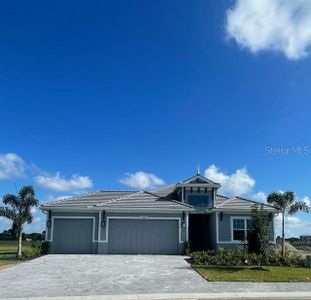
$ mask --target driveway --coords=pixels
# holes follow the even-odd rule
[[[206,282],[188,265],[182,256],[150,255],[48,255],[43,257],[0,271],[0,298],[42,297],[47,296],[51,297],[68,296],[137,294],[166,293],[209,293],[210,297],[214,293],[229,293],[236,292],[240,293],[273,292],[311,292],[311,283],[284,283],[216,282]]]
[[[191,292],[206,289],[206,282],[187,264],[182,256],[152,255],[49,255],[0,271],[0,298],[13,297],[69,296],[113,294],[125,294],[146,293]]]

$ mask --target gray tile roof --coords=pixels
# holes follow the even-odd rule
[[[94,192],[65,198],[60,200],[51,201],[43,205],[48,206],[79,206],[94,205],[98,204],[105,203],[113,199],[122,197],[127,196],[131,194],[136,193],[136,191],[98,191]]]
[[[177,184],[173,184],[169,185],[155,189],[151,191],[150,192],[157,195],[161,197],[165,197],[174,192],[174,191],[177,187]]]
[[[88,208],[119,209],[153,209],[166,210],[164,209],[173,210],[192,210],[191,206],[174,201],[168,200],[162,198],[155,194],[143,191],[139,192],[119,192],[105,191],[101,191],[74,197],[68,198],[43,204],[41,207],[44,209],[59,208]]]
[[[275,207],[274,207],[270,205],[247,199],[240,197],[228,197],[217,195],[216,200],[216,204],[215,202],[216,209],[227,210],[242,210],[240,211],[247,210],[251,210],[256,204],[258,205],[262,205],[264,209],[264,210],[271,211],[276,211]]]
[[[43,209],[60,208],[88,208],[119,209],[139,209],[188,210],[192,210],[191,206],[177,201],[177,195],[175,191],[178,187],[178,183],[176,183],[145,192],[147,191],[99,191],[78,196],[71,197],[60,200],[49,202],[40,206]],[[240,197],[229,197],[220,195],[216,195],[215,206],[216,210],[250,211],[254,206],[256,204],[260,204],[262,203]],[[264,210],[277,211],[272,205],[263,204]]]
[[[229,198],[230,200],[230,197],[228,197],[220,195],[216,195],[215,204],[215,206],[218,206],[222,204],[226,201],[228,201]]]

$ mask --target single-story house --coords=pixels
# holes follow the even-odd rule
[[[192,250],[202,250],[233,247],[244,245],[252,209],[257,202],[239,197],[229,197],[218,195],[217,190],[222,186],[198,174],[189,179],[170,185],[149,191],[99,191],[43,204],[40,209],[47,214],[46,231],[46,239],[50,244],[50,253],[90,253],[103,254],[107,253],[176,254],[182,253],[185,241],[190,241]],[[274,240],[274,215],[277,211],[274,207],[266,204],[260,204],[266,211],[271,212],[271,221],[272,243]]]

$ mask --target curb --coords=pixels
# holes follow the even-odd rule
[[[150,294],[135,294],[113,295],[103,295],[81,296],[69,296],[47,297],[37,297],[15,298],[3,298],[9,300],[37,300],[41,299],[48,300],[174,300],[178,299],[191,300],[202,300],[207,299],[220,300],[242,299],[244,300],[251,299],[249,300],[270,299],[290,300],[292,299],[311,299],[311,292],[258,292],[244,293],[238,292],[236,293],[172,293]]]

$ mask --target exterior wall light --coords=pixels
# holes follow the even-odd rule
[[[101,227],[105,227],[106,226],[106,222],[105,211],[104,209],[102,212]]]

